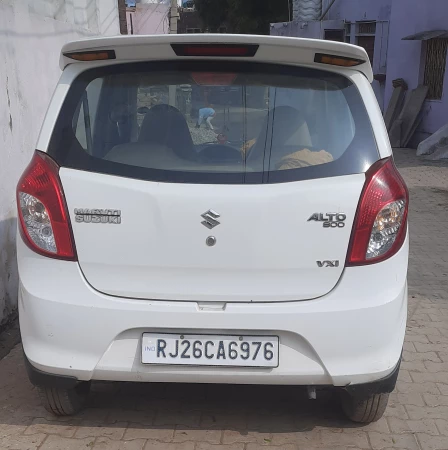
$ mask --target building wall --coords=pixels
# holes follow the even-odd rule
[[[341,19],[352,22],[366,20],[374,20],[378,21],[385,20],[389,20],[391,13],[391,6],[394,0],[336,0],[325,19]],[[330,4],[331,0],[323,0],[323,11]]]
[[[274,24],[271,28],[271,35],[295,36],[307,38],[323,39],[325,30],[336,29],[344,29],[346,22],[353,23],[351,27],[350,43],[357,44],[356,29],[355,22],[360,21],[373,21],[377,22],[375,38],[375,56],[372,64],[373,68],[374,74],[382,74],[386,73],[387,58],[387,45],[389,34],[389,21],[391,13],[391,5],[393,0],[336,0],[322,21],[310,21],[298,20],[299,4],[304,0],[296,0],[294,5],[295,9],[295,21],[291,23],[279,24]],[[385,84],[374,80],[373,87],[382,111],[388,105],[384,103],[385,96]],[[322,12],[324,12],[330,4],[331,0],[322,0]]]
[[[271,29],[270,34],[277,36],[296,37],[312,39],[323,39],[325,26],[323,21],[314,21],[308,22],[304,21],[294,20],[293,22],[275,23],[271,25]]]
[[[413,89],[423,82],[424,59],[424,49],[421,41],[402,41],[403,37],[423,31],[448,29],[448,0],[336,0],[326,19],[342,19],[352,22],[366,20],[377,20],[377,30],[375,44],[375,57],[373,65],[374,73],[386,73],[386,82],[383,86],[374,81],[374,90],[383,109],[387,108],[393,90],[392,81],[397,78],[403,78],[408,83],[409,89]],[[445,74],[443,99],[436,101],[429,101],[425,102],[423,120],[414,138],[414,145],[436,131],[448,122],[448,67]],[[323,9],[331,0],[323,0]],[[352,32],[352,43],[356,43]]]
[[[324,19],[329,20],[333,19],[336,20],[340,19],[349,21],[362,20],[389,20],[391,12],[391,5],[393,0],[337,0],[331,7]],[[315,12],[319,11],[324,12],[330,4],[332,0],[293,0],[293,17],[295,21],[306,20],[317,20],[321,14]],[[308,15],[302,12],[308,10]]]
[[[355,32],[356,28],[355,22],[362,21],[376,21],[375,46],[375,54],[373,62],[373,70],[375,75],[386,74],[385,83],[374,82],[373,87],[381,108],[385,110],[390,100],[393,91],[392,80],[402,78],[407,82],[410,89],[414,89],[423,82],[424,60],[424,44],[420,41],[402,41],[403,37],[420,32],[434,30],[448,30],[448,0],[336,0],[322,22],[313,22],[295,21],[291,23],[272,24],[271,34],[287,36],[293,36],[322,39],[324,35],[324,30],[333,27],[339,21],[351,22],[351,44],[357,44]],[[448,122],[448,67],[446,68],[444,84],[444,94],[441,100],[425,102],[423,119],[413,141],[414,145],[436,131]],[[324,11],[332,0],[323,0],[322,7]]]
[[[117,4],[116,0],[1,0],[0,5],[0,95],[0,185],[0,326],[17,305],[18,280],[15,245],[16,223],[15,189],[19,176],[31,158],[46,109],[54,88],[60,75],[59,62],[59,55],[61,47],[65,42],[100,34],[119,34]]]
[[[169,18],[170,0],[146,0],[136,4],[136,7],[131,9],[129,7],[126,14],[127,20],[128,34],[146,35],[149,34],[169,34]]]
[[[385,100],[387,105],[391,97],[393,88],[391,83],[393,79],[402,78],[408,83],[409,89],[415,89],[423,80],[423,45],[421,41],[403,41],[402,38],[419,32],[434,30],[448,30],[448,0],[393,0],[392,7],[390,33],[388,52],[388,67]],[[448,66],[445,74],[443,99],[435,101],[426,101],[424,108],[424,117],[414,141],[414,145],[448,123]]]
[[[179,34],[183,34],[187,33],[189,29],[197,29],[202,30],[199,32],[205,32],[205,27],[204,23],[199,15],[197,11],[194,10],[181,8],[179,12],[178,31]]]
[[[201,30],[197,32],[205,33],[207,31],[205,25],[198,12],[190,8],[179,8],[178,34],[183,34],[193,32],[190,30]],[[221,24],[217,32],[223,33],[227,33],[232,32],[228,23],[225,22]]]

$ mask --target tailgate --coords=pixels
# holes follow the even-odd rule
[[[96,289],[105,293],[119,296],[149,299],[225,301],[280,301],[310,299],[324,295],[335,286],[343,270],[353,220],[364,181],[364,175],[358,175],[263,186],[233,186],[166,184],[141,181],[64,169],[60,173],[70,211],[80,266],[88,282]],[[101,221],[98,215],[75,215],[75,209],[80,207],[90,213],[101,207],[120,212],[120,223]],[[215,220],[220,223],[211,229],[204,225],[202,214],[210,210],[220,215]],[[331,222],[335,226],[324,226],[328,213],[338,213]],[[214,246],[206,245],[209,236],[217,238]]]
[[[236,67],[233,62],[187,61],[119,64],[82,71],[70,88],[59,115],[48,152],[61,167],[60,175],[70,215],[80,268],[92,287],[107,294],[124,297],[157,300],[192,300],[229,302],[288,301],[318,298],[333,289],[342,274],[353,221],[365,178],[365,171],[379,157],[367,112],[358,89],[351,80],[338,73],[309,68],[242,62]]]

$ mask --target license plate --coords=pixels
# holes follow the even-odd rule
[[[144,333],[142,340],[142,364],[183,365],[196,366],[231,366],[254,367],[278,367],[279,353],[278,336],[240,336],[218,335],[188,335],[172,334]]]

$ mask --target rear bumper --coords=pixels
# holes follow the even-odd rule
[[[327,295],[315,300],[280,303],[227,303],[221,310],[195,302],[146,301],[112,297],[100,293],[91,288],[85,280],[76,263],[57,261],[36,255],[19,242],[19,261],[20,279],[19,304],[20,322],[24,351],[32,367],[44,373],[72,377],[78,380],[91,380],[260,384],[321,385],[343,386],[370,383],[388,377],[394,370],[400,358],[404,338],[407,310],[407,290],[406,277],[408,241],[392,259],[372,266],[347,268],[337,286]],[[143,332],[158,332],[275,335],[280,337],[280,367],[270,369],[160,366],[141,365],[141,337]]]
[[[24,355],[24,359],[25,365],[30,382],[34,385],[63,389],[73,389],[81,382],[75,377],[50,374],[37,369],[30,363],[25,354]],[[357,384],[351,384],[341,388],[354,396],[362,396],[383,393],[389,393],[394,390],[398,376],[401,361],[401,357],[400,360],[390,374],[385,377],[378,380],[367,383]]]

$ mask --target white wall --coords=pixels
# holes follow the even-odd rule
[[[146,35],[151,34],[169,34],[169,20],[168,16],[170,8],[170,0],[142,0],[141,2],[137,3],[134,11],[128,10],[126,14],[127,18],[127,22],[128,34]]]
[[[58,62],[60,49],[64,42],[100,34],[114,35],[119,33],[117,0],[0,0],[0,212],[0,326],[17,305],[17,292],[18,284],[15,246],[16,220],[15,189],[19,177],[31,158],[43,118],[49,101],[60,74]]]

